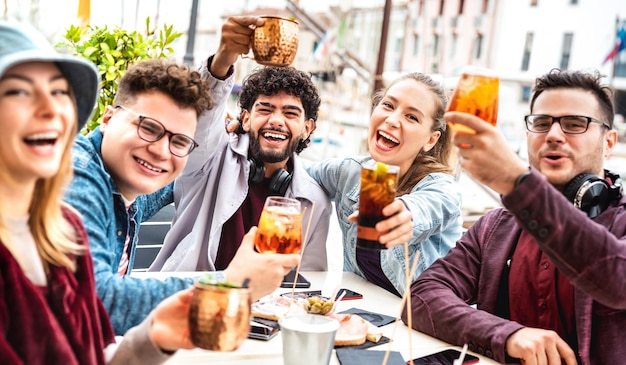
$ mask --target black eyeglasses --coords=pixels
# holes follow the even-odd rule
[[[116,108],[120,108],[137,116],[138,117],[137,132],[138,136],[143,140],[149,142],[155,142],[161,139],[166,135],[169,135],[169,149],[172,154],[178,157],[184,157],[190,154],[199,145],[192,138],[183,134],[173,133],[167,130],[162,123],[153,118],[139,114],[121,105],[117,105]]]
[[[524,119],[526,123],[527,130],[534,133],[547,133],[555,122],[559,124],[563,132],[567,134],[580,134],[585,133],[592,122],[601,124],[609,129],[611,128],[608,123],[590,117],[573,115],[567,116],[554,117],[549,115],[537,114],[532,114],[530,115],[526,115]]]

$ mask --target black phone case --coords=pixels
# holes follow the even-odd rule
[[[277,335],[279,331],[279,328],[275,328],[267,326],[260,325],[256,325],[253,323],[251,323],[250,330],[247,338],[262,340],[266,341],[271,339]]]
[[[454,360],[458,359],[462,353],[455,349],[447,349],[442,351],[419,358],[413,359],[413,365],[425,365],[432,364],[449,365],[453,365]],[[470,354],[466,354],[463,361],[463,365],[468,365],[477,363],[479,360],[478,358]]]
[[[296,271],[290,271],[283,279],[281,283],[281,288],[292,288],[294,284],[295,272]],[[299,273],[297,279],[295,288],[308,288],[312,285],[311,284],[305,277],[300,274]]]

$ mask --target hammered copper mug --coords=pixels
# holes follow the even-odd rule
[[[254,55],[254,60],[261,65],[282,67],[290,65],[294,60],[297,52],[298,44],[299,23],[294,19],[277,16],[261,16],[264,20],[264,26],[256,27],[252,37],[251,47]]]
[[[247,337],[250,329],[250,319],[251,303],[250,288],[236,288],[220,285],[210,285],[199,283],[195,283],[189,311],[189,329],[192,342],[196,347],[216,351],[232,351],[237,349]]]

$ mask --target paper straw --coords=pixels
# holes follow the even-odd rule
[[[460,355],[459,358],[453,361],[453,365],[462,365],[465,356],[468,348],[468,344],[466,342],[463,347]]]
[[[402,310],[409,299],[406,298],[410,296],[410,286],[405,287],[405,292],[402,298],[400,309],[400,313],[394,322],[394,326],[392,334],[392,340],[394,338],[398,323],[401,319],[401,314]],[[407,276],[407,282],[412,281],[410,278],[412,278],[416,270],[420,255],[420,251],[416,251],[415,259],[413,263],[410,271],[410,275]],[[411,355],[412,351],[411,335],[412,327],[412,317],[411,308],[407,308],[407,312],[408,318],[407,322],[411,324],[409,327],[409,352]],[[382,363],[382,365],[386,365],[390,354],[391,346],[391,341],[390,341]],[[405,249],[405,260],[409,262],[407,251]],[[413,365],[412,357],[410,354],[410,364]],[[408,247],[408,243],[404,244]]]
[[[312,200],[311,211],[307,225],[306,232],[304,236],[300,254],[300,260],[297,265],[296,268],[294,280],[292,288],[291,297],[293,300],[295,297],[295,289],[297,284],[297,280],[299,273],[301,263],[304,250],[307,243],[308,233],[312,219],[315,205],[315,201]],[[302,215],[304,216],[306,212],[306,207],[303,208]]]

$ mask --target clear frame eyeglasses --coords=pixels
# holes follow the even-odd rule
[[[138,136],[143,140],[149,142],[155,142],[161,140],[165,135],[169,135],[169,149],[173,156],[184,157],[190,154],[199,145],[192,138],[186,135],[171,132],[166,129],[163,124],[156,119],[139,114],[121,105],[117,105],[116,108],[120,108],[138,117],[137,132]]]
[[[551,128],[553,123],[558,123],[565,134],[580,134],[584,133],[588,130],[589,124],[593,122],[601,124],[610,130],[610,125],[606,122],[595,119],[590,117],[573,115],[556,117],[540,114],[532,114],[530,115],[526,115],[524,119],[526,123],[527,130],[534,133],[547,133]]]

